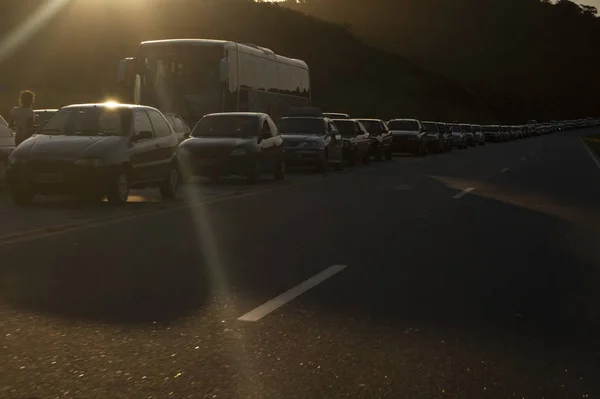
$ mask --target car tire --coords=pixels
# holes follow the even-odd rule
[[[350,158],[349,161],[350,166],[357,166],[358,164],[358,153],[357,149],[354,149]]]
[[[246,178],[249,184],[257,184],[260,180],[261,177],[260,168],[258,161],[256,161],[253,166],[253,169],[246,176]]]
[[[386,151],[385,159],[389,161],[390,160],[392,160],[393,154],[391,147],[388,147]]]
[[[15,187],[9,189],[10,196],[13,203],[18,206],[25,206],[31,203],[34,193],[26,187],[20,186],[22,187]]]
[[[285,160],[283,159],[282,158],[278,164],[278,166],[276,169],[273,173],[274,179],[277,180],[284,180],[285,176]]]
[[[384,153],[384,148],[380,146],[381,147],[376,148],[375,151],[374,159],[377,161],[382,161]]]
[[[422,157],[424,157],[428,155],[428,150],[427,145],[422,145],[421,147],[420,145],[420,150],[419,155]]]
[[[122,205],[126,203],[128,198],[129,192],[129,179],[125,171],[121,171],[115,177],[111,183],[107,196],[109,204],[118,205]]]
[[[174,164],[169,170],[169,172],[159,187],[159,190],[163,199],[172,199],[176,198],[179,189],[180,177],[179,169]]]
[[[329,169],[329,162],[328,158],[326,154],[324,154],[322,159],[320,159],[317,165],[317,171],[320,173],[327,173]]]

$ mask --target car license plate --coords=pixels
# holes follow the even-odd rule
[[[60,174],[42,173],[44,174],[37,174],[36,177],[36,182],[41,183],[47,184],[51,184],[62,183],[63,179],[62,175]]]

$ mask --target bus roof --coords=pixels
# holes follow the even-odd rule
[[[277,61],[308,69],[308,65],[304,61],[297,59],[284,56],[277,54],[273,51],[271,49],[253,44],[242,43],[238,43],[231,41],[211,39],[188,39],[169,39],[146,41],[140,43],[140,46],[167,44],[208,45],[227,45],[236,46],[242,52],[264,57],[276,59]]]

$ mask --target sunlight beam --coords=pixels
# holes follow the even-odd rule
[[[0,63],[10,56],[40,29],[63,8],[72,0],[47,0],[45,4],[33,13],[33,15],[26,21],[10,32],[0,41]]]

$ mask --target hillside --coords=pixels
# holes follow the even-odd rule
[[[384,117],[409,116],[447,120],[462,119],[485,122],[495,120],[489,111],[470,93],[448,79],[417,67],[400,56],[366,45],[342,27],[277,5],[257,3],[246,0],[140,0],[132,1],[106,0],[63,0],[64,6],[0,65],[2,80],[0,110],[4,111],[13,104],[18,91],[23,88],[30,88],[38,93],[37,107],[51,107],[79,101],[94,101],[117,96],[121,89],[115,84],[118,60],[133,53],[138,43],[144,40],[183,37],[216,38],[255,43],[268,47],[281,54],[305,60],[311,68],[314,103],[327,110],[342,110],[352,114]],[[47,0],[21,0],[7,5],[6,1],[0,8],[4,21],[10,22],[0,26],[0,31],[3,36],[16,27],[23,26],[26,17],[32,15]]]
[[[405,0],[289,0],[284,5],[305,13],[348,26],[352,32],[367,42],[392,52],[401,54],[417,64],[447,76],[478,94],[499,118],[508,123],[521,123],[528,118],[545,119],[574,118],[598,114],[600,99],[600,81],[597,77],[600,66],[600,53],[597,48],[600,37],[600,19],[596,17],[596,9],[588,6],[580,6],[568,0]]]

